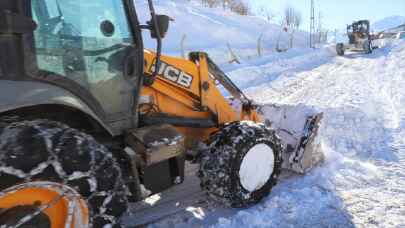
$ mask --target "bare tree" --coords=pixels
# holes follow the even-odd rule
[[[218,1],[222,1],[222,6],[225,11],[227,8],[228,6],[229,8],[229,6],[232,1],[233,0],[220,0]]]
[[[294,36],[295,31],[298,30],[302,23],[302,17],[301,13],[294,8],[290,6],[287,6],[284,12],[284,16],[283,20],[285,28],[290,35],[290,48],[294,47],[293,46],[293,42]]]
[[[230,10],[234,12],[241,15],[249,15],[250,13],[250,6],[246,3],[240,0],[231,0],[230,5]]]
[[[201,0],[203,6],[210,7],[208,8],[213,8],[217,6],[218,6],[219,2],[219,0]]]
[[[242,0],[201,0],[201,4],[206,7],[212,8],[217,7],[221,5],[224,10],[228,8],[229,9],[234,12],[241,15],[249,15],[251,11],[249,4]]]
[[[273,21],[277,15],[269,9],[266,7],[261,7],[258,12],[261,16],[265,17],[268,22],[273,22]]]
[[[278,21],[278,23],[280,26],[280,28],[282,28],[279,33],[277,38],[275,50],[278,52],[283,52],[287,51],[287,49],[283,47],[283,48],[280,47],[280,43],[282,34],[284,32],[288,32],[288,29],[285,22],[284,18]]]
[[[301,13],[296,11],[294,23],[294,28],[291,34],[290,46],[292,49],[293,44],[294,32],[299,29],[302,23],[302,17]]]

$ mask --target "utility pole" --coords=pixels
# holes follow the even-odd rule
[[[337,37],[338,31],[336,28],[334,31],[334,37],[335,45],[337,42]]]
[[[315,11],[314,0],[311,0],[311,11],[310,16],[311,14],[310,23],[310,48],[315,48],[314,40],[315,26]]]
[[[318,26],[319,40],[319,44],[322,43],[323,36],[322,32],[323,34],[322,29],[322,15],[321,11],[319,11]]]

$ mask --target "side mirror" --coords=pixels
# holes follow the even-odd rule
[[[171,19],[169,16],[165,15],[156,15],[156,17],[157,23],[161,38],[164,38],[167,32],[169,27],[169,23]],[[152,20],[148,22],[151,28],[151,37],[155,39],[157,39],[157,31],[155,30],[153,18],[152,19]]]

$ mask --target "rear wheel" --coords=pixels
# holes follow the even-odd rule
[[[88,209],[90,227],[98,228],[107,225],[119,227],[118,218],[126,211],[128,203],[126,196],[126,188],[122,179],[120,168],[110,152],[103,146],[98,143],[90,136],[57,122],[45,120],[23,121],[0,121],[0,199],[4,196],[4,192],[16,185],[24,186],[39,183],[53,183],[70,188],[77,192],[84,201]],[[20,216],[33,210],[34,205],[19,205],[25,208],[5,208],[0,204],[1,211]],[[39,227],[46,227],[47,223],[52,222],[53,217],[46,218],[44,214],[32,222],[42,222]],[[13,220],[7,215],[7,222],[18,222],[17,218]]]
[[[281,169],[282,160],[281,156],[282,148],[280,141],[273,130],[268,129],[264,124],[258,124],[248,121],[230,123],[211,137],[208,143],[208,147],[202,151],[200,169],[198,173],[201,181],[201,186],[208,194],[213,199],[232,207],[247,207],[257,203],[262,199],[269,194],[273,186],[277,183],[277,179]]]
[[[344,45],[343,43],[339,43],[336,45],[336,49],[337,55],[342,56],[343,56],[345,52],[344,49]]]

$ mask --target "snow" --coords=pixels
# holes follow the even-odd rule
[[[326,159],[322,166],[303,176],[294,176],[284,180],[274,188],[272,194],[262,203],[250,209],[240,211],[233,217],[220,219],[214,227],[351,227],[405,227],[405,221],[405,94],[405,64],[402,60],[405,56],[405,42],[401,42],[377,51],[370,56],[352,55],[344,58],[325,56],[329,62],[307,71],[281,74],[276,80],[270,79],[270,83],[264,83],[254,88],[249,88],[250,95],[263,102],[312,105],[325,114],[319,136],[323,142]]]
[[[248,191],[253,192],[258,189],[265,185],[268,180],[273,172],[275,159],[273,150],[269,146],[265,144],[258,144],[251,148],[243,159],[239,172],[240,180],[243,187]]]
[[[324,112],[324,116],[317,140],[321,141],[325,158],[324,163],[305,175],[286,173],[264,201],[248,209],[240,210],[225,210],[216,207],[204,208],[197,207],[189,208],[192,217],[187,219],[177,216],[170,217],[151,225],[151,227],[313,227],[405,227],[405,60],[405,42],[396,41],[370,55],[356,54],[349,54],[344,57],[337,57],[333,45],[314,50],[307,48],[307,34],[296,35],[298,40],[296,48],[283,53],[274,52],[275,42],[281,30],[279,26],[268,23],[259,18],[238,16],[218,9],[209,9],[200,7],[197,2],[177,1],[157,1],[157,12],[166,13],[175,18],[168,35],[164,42],[164,53],[171,55],[180,55],[180,41],[186,33],[186,51],[195,50],[207,51],[236,84],[257,102],[264,104],[293,105],[307,106],[319,112]],[[393,17],[373,24],[373,30],[381,30],[399,25],[403,22]],[[241,64],[228,64],[229,57],[227,42],[242,60]],[[257,40],[263,32],[265,52],[261,58],[257,57]],[[145,8],[141,18],[148,18],[145,1],[136,0],[137,6]],[[154,48],[154,43],[148,40],[147,47]]]
[[[327,47],[316,50],[297,50],[296,55],[272,55],[247,62],[238,67],[229,67],[227,74],[254,99],[263,104],[301,105],[310,106],[324,115],[318,138],[322,143],[322,147],[325,157],[324,163],[305,175],[286,174],[273,189],[270,195],[261,203],[249,209],[224,212],[221,208],[205,211],[205,216],[200,215],[182,222],[177,221],[175,226],[182,227],[198,226],[211,227],[405,227],[405,67],[405,42],[398,41],[369,55],[357,54],[349,54],[344,57],[338,57]],[[171,219],[166,219],[151,227],[164,227]]]
[[[405,24],[405,16],[401,16],[395,15],[397,16],[393,16],[387,17],[373,23],[372,22],[371,29],[377,32],[383,31],[385,30],[394,28],[403,24]]]
[[[262,37],[263,54],[275,52],[276,42],[280,35],[280,47],[285,49],[288,45],[288,35],[283,31],[279,25],[269,23],[265,20],[261,18],[252,16],[241,16],[231,12],[222,10],[221,8],[208,8],[202,7],[200,1],[177,0],[161,0],[155,1],[155,9],[158,14],[166,14],[175,20],[170,23],[169,30],[163,41],[163,53],[167,55],[176,56],[181,56],[181,41],[185,35],[184,47],[186,54],[191,51],[203,51],[209,53],[210,57],[217,63],[222,65],[231,60],[229,51],[227,47],[229,45],[234,51],[237,56],[242,60],[254,58],[258,56],[257,46],[259,38]],[[141,23],[144,23],[150,19],[149,11],[146,0],[134,0]],[[297,31],[294,37],[295,46],[300,47],[305,46],[309,44],[309,36],[307,32]],[[146,47],[152,50],[156,49],[155,40],[150,39],[150,35],[148,31],[144,31],[143,35]]]
[[[179,227],[281,227],[405,227],[405,49],[405,42],[398,41],[377,50],[371,55],[349,54],[344,57],[337,57],[331,45],[314,50],[305,48],[308,38],[305,32],[296,32],[297,48],[284,53],[273,52],[281,28],[256,17],[244,17],[218,9],[209,9],[200,7],[198,1],[189,3],[185,0],[161,0],[156,2],[157,12],[167,14],[175,19],[164,42],[164,54],[181,56],[180,41],[186,34],[185,45],[186,51],[199,50],[207,51],[222,67],[236,84],[256,101],[263,104],[298,105],[310,106],[319,112],[323,112],[324,116],[318,138],[322,143],[322,147],[325,157],[324,163],[305,175],[285,174],[266,199],[257,205],[243,210],[220,211],[216,207],[207,209],[196,207],[186,209],[192,214],[191,218],[182,220],[175,216],[151,225],[153,227],[166,227],[170,224]],[[143,23],[149,18],[146,0],[134,0]],[[398,25],[397,20],[392,18],[377,22],[372,26],[376,30],[381,30]],[[228,64],[229,58],[228,43],[242,60],[242,65]],[[257,40],[263,35],[263,57],[257,57]],[[8,167],[0,167],[1,170],[25,177],[26,174]],[[64,174],[59,163],[52,163],[58,173]],[[154,42],[149,39],[145,46],[154,50]],[[103,210],[106,210],[105,205],[112,199],[108,198],[103,203]],[[144,37],[150,37],[145,31]]]

